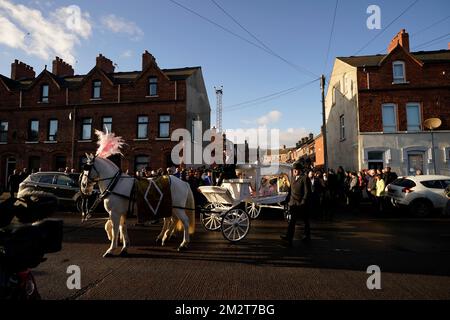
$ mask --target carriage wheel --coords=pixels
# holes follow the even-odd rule
[[[250,226],[250,219],[248,214],[244,210],[240,209],[233,209],[226,212],[222,219],[222,233],[225,238],[231,242],[237,242],[244,238],[248,233]]]
[[[245,207],[246,212],[248,213],[251,219],[256,219],[259,215],[261,211],[261,206],[258,205],[258,204],[251,202],[246,202]]]
[[[204,208],[205,211],[202,210],[201,214],[200,212],[200,219],[203,226],[206,230],[211,231],[215,231],[221,228],[221,220],[220,213],[216,212],[214,212],[210,211],[216,207],[211,203],[208,203]]]

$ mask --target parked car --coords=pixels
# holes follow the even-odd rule
[[[31,190],[42,191],[53,194],[57,197],[59,206],[75,208],[81,213],[81,194],[78,182],[79,174],[56,172],[38,172],[29,175],[19,186],[19,192],[26,188],[30,188]],[[98,193],[94,191],[94,200]]]
[[[434,175],[421,175],[417,176],[412,176],[400,177],[387,186],[387,192],[386,196],[391,199],[392,204],[397,207],[406,206],[413,215],[421,217],[429,215],[434,210],[441,210],[442,213],[445,209],[447,204],[447,198],[445,195],[444,191],[450,184],[450,176]]]

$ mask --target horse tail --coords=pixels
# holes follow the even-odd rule
[[[186,202],[186,213],[189,219],[189,234],[194,234],[195,230],[195,202],[193,194],[191,189],[188,185],[188,192]]]

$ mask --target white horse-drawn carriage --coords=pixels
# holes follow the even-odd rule
[[[286,214],[286,200],[288,192],[292,166],[288,164],[280,164],[272,166],[264,165],[239,165],[236,170],[238,174],[241,178],[235,179],[224,180],[221,186],[203,186],[199,188],[201,192],[206,198],[208,202],[202,209],[200,214],[201,222],[205,229],[212,231],[221,230],[224,237],[231,242],[237,242],[245,238],[249,231],[250,227],[250,220],[258,217],[262,208],[269,208],[281,210]]]

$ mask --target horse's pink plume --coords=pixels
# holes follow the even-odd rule
[[[105,133],[99,130],[95,130],[95,133],[98,137],[98,141],[97,143],[99,146],[96,153],[96,156],[102,158],[106,158],[112,155],[118,154],[122,154],[120,149],[125,143],[122,137],[116,137],[114,133]]]

